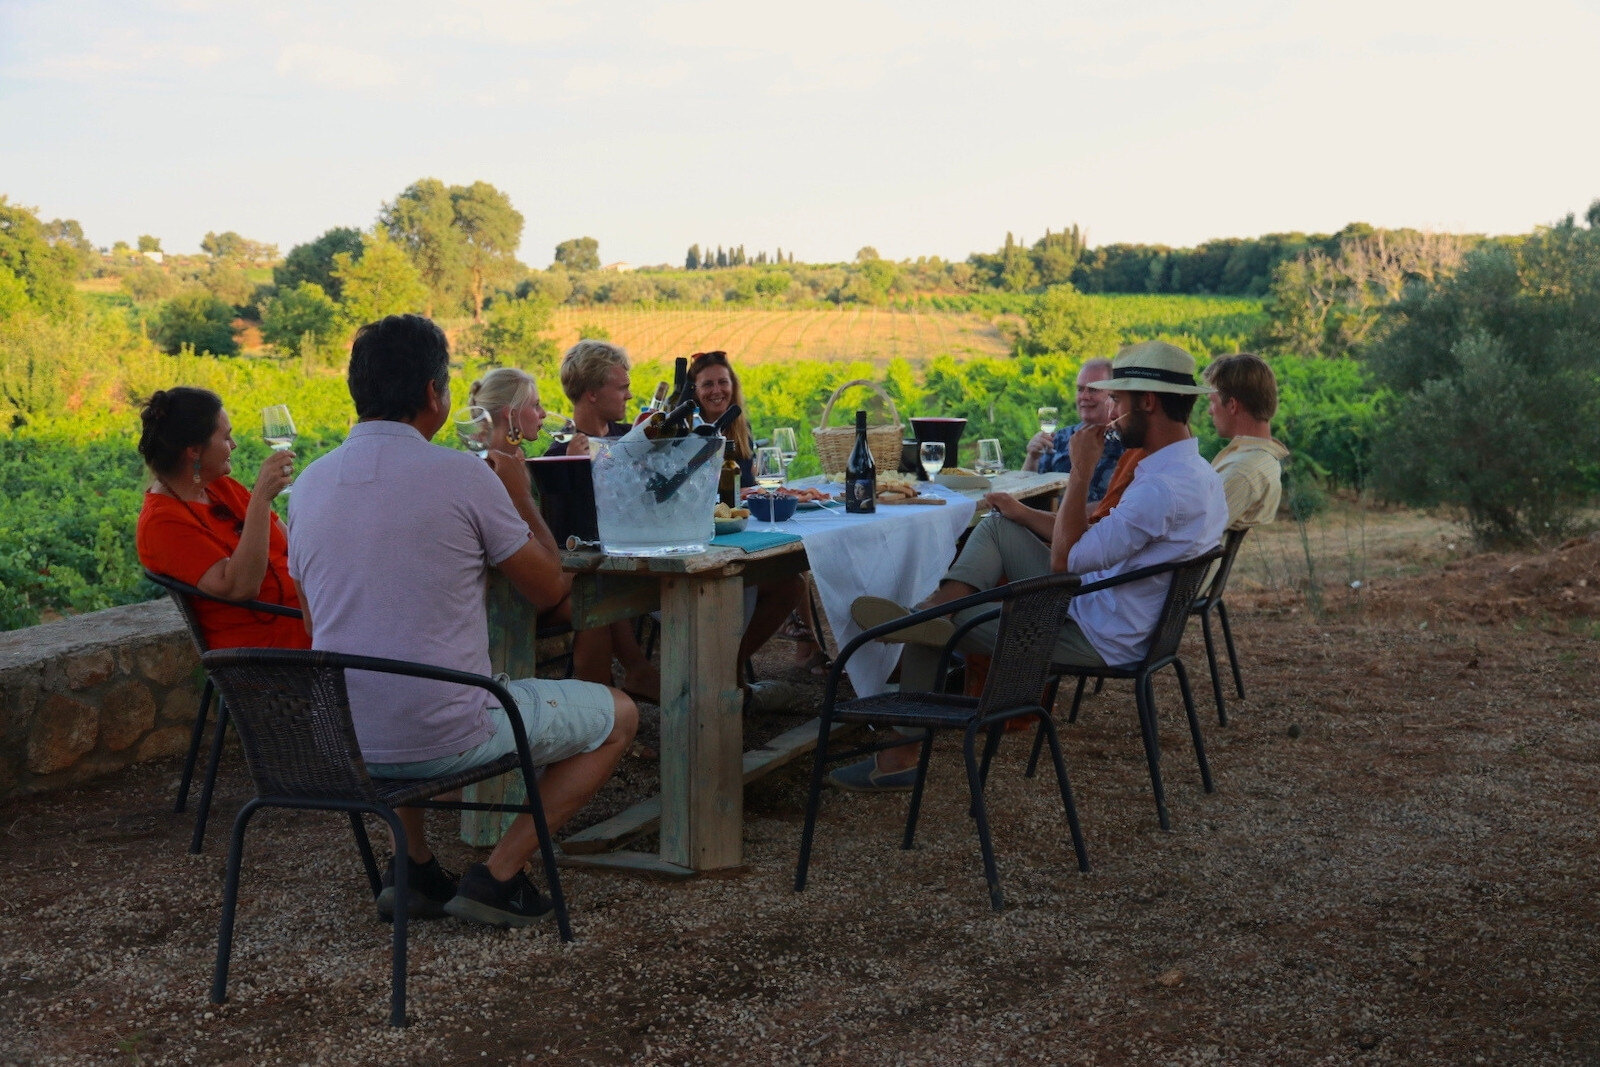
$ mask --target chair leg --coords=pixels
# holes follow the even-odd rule
[[[906,828],[902,843],[902,849],[907,850],[913,848],[915,831],[917,826],[932,748],[933,732],[929,729],[925,734],[919,756],[916,779],[908,812]]]
[[[1040,739],[1048,739],[1075,854],[1080,872],[1086,872],[1090,869],[1084,840],[1055,726],[1050,716],[1043,716],[1040,723],[1039,734]]]
[[[206,678],[181,776],[179,788],[174,808],[174,813],[181,813],[185,810],[211,701],[214,693],[214,684],[208,674]]]
[[[1087,675],[1079,675],[1068,719],[1069,725],[1077,721],[1080,706],[1087,680]]]
[[[1241,700],[1246,699],[1238,658],[1231,629],[1228,612],[1225,603],[1219,600],[1217,604],[1217,611],[1221,624],[1225,644],[1238,696]]]
[[[973,723],[964,732],[963,753],[972,801],[973,814],[976,823],[988,892],[992,909],[997,912],[1003,910],[1003,903],[983,797],[983,787],[980,779],[975,745],[977,724]]]
[[[1096,678],[1095,684],[1092,695],[1098,696],[1103,691],[1105,683],[1105,678],[1101,676]]]
[[[229,718],[226,702],[219,694],[217,701],[217,713],[205,777],[203,783],[189,850],[193,855],[201,852],[219,764]]]
[[[386,820],[394,837],[395,847],[394,880],[396,905],[393,916],[390,1026],[405,1027],[406,971],[407,938],[409,915],[409,863],[400,860],[409,855],[407,834],[397,814],[392,809],[382,808],[379,812]],[[353,813],[351,817],[359,819],[359,815]]]
[[[814,831],[827,759],[830,733],[829,723],[825,718],[820,726],[818,743],[816,747],[806,804],[806,809],[795,879],[795,892],[802,892],[805,887]],[[914,790],[913,803],[913,813],[919,794]]]
[[[1047,682],[1041,698],[1041,707],[1045,709],[1047,715],[1053,715],[1054,708],[1059,688],[1060,675],[1052,675]],[[1034,778],[1044,739],[1042,726],[1037,728],[1032,749],[1025,774],[1026,778]]]
[[[980,765],[980,782],[986,788],[989,772],[993,757],[997,750],[1005,727],[1005,722],[995,722],[988,727],[984,750]]]
[[[1214,639],[1210,621],[1210,611],[1206,610],[1199,612],[1212,685],[1214,698],[1217,709],[1219,726],[1228,726],[1226,709],[1218,667]]]
[[[1190,730],[1200,769],[1203,787],[1206,793],[1215,792],[1205,751],[1204,742],[1194,704],[1186,670],[1181,660],[1173,660],[1183,698]]]
[[[353,831],[372,893],[375,900],[382,891],[381,878],[363,821],[361,813],[352,811],[349,816]]]
[[[1171,830],[1169,813],[1166,805],[1160,770],[1159,739],[1153,697],[1153,687],[1149,675],[1141,675],[1136,682],[1136,701],[1149,772],[1156,803],[1160,828],[1165,831]]]
[[[226,986],[231,954],[231,944],[236,910],[244,836],[249,821],[261,805],[259,799],[253,798],[241,808],[234,822],[225,871],[224,893],[211,995],[212,1004],[226,1003]]]

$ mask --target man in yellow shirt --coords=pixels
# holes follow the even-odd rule
[[[1222,478],[1228,509],[1230,531],[1273,521],[1281,499],[1281,465],[1289,450],[1271,436],[1270,420],[1277,408],[1277,386],[1271,368],[1257,355],[1242,353],[1219,357],[1204,369],[1205,380],[1217,390],[1209,398],[1209,414],[1219,435],[1230,442],[1212,461],[1211,466]]]

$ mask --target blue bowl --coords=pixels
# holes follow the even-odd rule
[[[781,522],[789,520],[794,514],[798,505],[797,499],[791,496],[781,495],[770,498],[764,495],[756,494],[746,498],[743,503],[751,512],[752,518],[765,522]],[[775,503],[775,517],[772,507]]]

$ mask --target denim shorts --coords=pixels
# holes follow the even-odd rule
[[[601,684],[580,681],[533,678],[510,680],[502,676],[498,680],[514,697],[527,734],[531,760],[536,768],[596,750],[612,732],[616,708],[610,690]],[[367,763],[368,773],[377,778],[436,778],[478,766],[515,751],[515,740],[506,711],[493,703],[485,709],[496,731],[489,739],[461,753],[410,763]]]

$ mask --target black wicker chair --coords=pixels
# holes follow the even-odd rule
[[[1200,617],[1215,701],[1217,709],[1219,725],[1227,726],[1228,722],[1210,618],[1214,610],[1219,620],[1238,699],[1246,698],[1227,609],[1223,597],[1235,558],[1249,528],[1228,531],[1224,542],[1221,560],[1211,582],[1196,599],[1189,612]]]
[[[1041,695],[1047,683],[1050,658],[1070,599],[1080,584],[1077,575],[1055,574],[1022,581],[962,598],[864,631],[845,644],[827,679],[796,875],[795,891],[804,890],[825,768],[829,762],[850,759],[906,743],[902,738],[836,752],[829,747],[834,723],[861,723],[926,729],[901,847],[912,848],[935,730],[962,729],[967,777],[991,905],[997,911],[1003,907],[975,747],[979,731],[1000,730],[1006,721],[1025,715],[1039,715],[1041,736],[1049,740],[1061,797],[1080,871],[1089,870],[1084,842],[1054,724]],[[849,659],[861,645],[926,620],[998,601],[1001,634],[982,696],[913,692],[885,693],[843,702],[837,700],[838,687]],[[946,678],[953,642],[947,646],[936,677]]]
[[[1050,665],[1052,680],[1044,702],[1052,706],[1060,676],[1075,676],[1078,680],[1068,721],[1074,723],[1088,678],[1134,679],[1136,706],[1161,829],[1171,830],[1159,765],[1160,757],[1157,719],[1152,684],[1154,674],[1171,665],[1178,678],[1205,792],[1215,791],[1185,666],[1177,653],[1191,607],[1213,562],[1221,558],[1225,550],[1219,547],[1191,560],[1138,569],[1083,587],[1084,593],[1170,572],[1172,577],[1148,652],[1142,662],[1121,666],[1091,667],[1059,663]],[[1033,775],[1045,736],[1042,730],[1035,740],[1027,774]]]
[[[223,905],[211,1000],[224,1003],[245,831],[253,814],[264,807],[347,812],[374,898],[381,892],[381,878],[361,817],[367,813],[383,819],[394,833],[397,857],[407,853],[407,836],[393,809],[401,807],[528,813],[537,827],[543,865],[562,940],[573,940],[552,844],[539,796],[524,727],[513,696],[491,678],[401,661],[327,652],[266,649],[233,649],[208,652],[201,659],[229,704],[257,792],[235,818],[227,863]],[[516,751],[484,765],[441,778],[425,780],[372,779],[367,772],[353,728],[344,673],[351,668],[475,686],[487,690],[506,711],[515,737]],[[527,798],[519,805],[431,799],[511,770],[521,770]],[[390,1025],[405,1025],[407,907],[394,910]],[[407,863],[394,864],[396,900],[408,900]]]
[[[227,604],[259,612],[299,619],[303,614],[297,609],[255,600],[233,601],[211,595],[166,575],[144,570],[145,577],[166,591],[184,618],[198,653],[203,656],[210,649],[199,623],[194,600],[204,600]],[[216,722],[189,850],[198,854],[202,849],[228,718],[227,704],[219,698]],[[181,775],[174,811],[180,814],[185,810],[214,690],[213,680],[208,675],[205,681]]]

